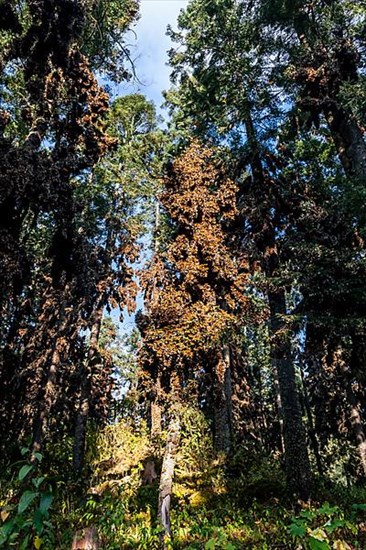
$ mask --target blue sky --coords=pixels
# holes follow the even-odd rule
[[[130,45],[132,57],[135,62],[135,69],[139,82],[123,83],[113,88],[113,98],[120,95],[135,92],[143,93],[159,107],[163,101],[162,91],[169,88],[170,84],[169,79],[170,69],[167,65],[168,58],[167,52],[173,45],[166,33],[168,23],[175,29],[177,18],[181,9],[187,6],[188,0],[140,0],[140,19],[133,29],[136,36],[132,33],[127,41]],[[123,324],[119,326],[122,333],[129,333],[135,325],[133,313],[130,317],[125,310]],[[115,311],[112,316],[116,322],[119,315]],[[141,298],[138,299],[138,308],[142,307]]]
[[[132,33],[128,41],[131,45],[132,56],[135,61],[136,72],[140,83],[134,82],[129,85],[123,84],[114,89],[114,95],[122,95],[132,92],[141,92],[156,103],[158,108],[164,101],[161,92],[169,87],[169,79],[170,69],[166,64],[168,60],[167,51],[173,46],[165,31],[169,23],[175,29],[178,15],[181,9],[187,6],[188,0],[140,0],[140,10],[141,16],[134,28],[136,38]]]

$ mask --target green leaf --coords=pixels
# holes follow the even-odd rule
[[[214,550],[215,548],[216,543],[215,539],[209,539],[211,540],[207,541],[204,548],[206,549],[204,550]]]
[[[43,493],[41,497],[39,509],[40,511],[43,516],[47,514],[53,500],[53,495],[50,493]]]
[[[27,550],[29,547],[30,537],[29,533],[22,542],[20,546],[19,545],[19,550]]]
[[[301,523],[292,523],[288,528],[289,534],[293,536],[294,537],[304,537],[306,533],[306,530],[303,524]]]
[[[3,530],[3,528],[0,528],[0,546],[1,546],[6,542],[7,538],[4,533]]]
[[[328,533],[331,533],[337,529],[344,526],[345,522],[344,520],[339,520],[335,519],[333,520],[329,520],[324,526],[324,527]]]
[[[45,479],[45,477],[41,477],[33,479],[32,478],[32,482],[34,486],[38,489],[42,483]]]
[[[44,520],[43,523],[43,525],[49,528],[50,529],[54,528],[53,527],[52,523],[49,521]]]
[[[33,517],[33,524],[35,528],[37,534],[40,535],[42,534],[44,526],[43,521],[43,516],[40,510],[38,509],[37,509],[34,514]]]
[[[2,530],[2,532],[6,539],[7,538],[8,538],[12,531],[14,526],[15,520],[13,519],[8,521],[3,525]]]
[[[20,470],[18,475],[18,479],[19,481],[23,481],[28,474],[34,469],[33,465],[29,464],[25,464]]]
[[[314,519],[316,517],[317,513],[311,510],[303,510],[300,512],[300,516],[303,518],[310,520]]]
[[[8,539],[8,542],[11,543],[15,541],[19,538],[20,533],[17,529],[16,531],[12,532]]]
[[[26,530],[27,528],[31,527],[33,522],[32,518],[27,518],[29,519],[24,520],[20,517],[17,521],[18,525],[20,525],[20,522],[21,521],[22,522],[21,525],[20,529],[22,530]],[[18,520],[20,519],[20,521]]]
[[[25,491],[22,495],[19,502],[18,507],[18,513],[20,514],[24,512],[38,495],[38,493],[31,491]]]
[[[30,537],[29,533],[22,541],[20,545],[19,550],[27,550],[29,547]]]
[[[330,548],[329,544],[325,541],[317,539],[311,536],[309,538],[309,546],[310,550],[330,550]]]
[[[339,507],[337,506],[330,506],[328,502],[325,502],[318,510],[318,514],[327,515],[331,515],[339,511]]]

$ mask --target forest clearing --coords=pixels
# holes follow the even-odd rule
[[[366,550],[366,0],[0,0],[0,548],[7,550],[276,550]]]

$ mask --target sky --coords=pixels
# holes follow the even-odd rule
[[[140,0],[140,19],[133,29],[136,34],[131,33],[128,42],[131,46],[132,57],[135,61],[135,68],[139,82],[134,82],[128,85],[124,84],[119,85],[114,91],[114,95],[123,95],[127,93],[136,92],[142,93],[155,102],[158,108],[163,102],[162,91],[169,88],[169,79],[170,69],[167,65],[168,58],[167,52],[173,45],[166,33],[168,23],[175,29],[177,18],[181,9],[187,6],[188,0]]]
[[[142,93],[155,102],[156,106],[160,107],[163,102],[162,91],[170,87],[169,76],[171,70],[167,65],[168,58],[167,52],[173,45],[166,33],[168,23],[176,30],[176,21],[180,11],[187,6],[188,0],[140,0],[140,19],[133,29],[134,31],[126,41],[131,47],[131,56],[134,61],[136,73],[138,80],[129,84],[122,83],[113,89],[113,97],[134,92]],[[120,327],[121,333],[129,333],[135,325],[134,314],[128,315],[125,310],[123,323]],[[138,308],[142,306],[140,297],[138,303]]]

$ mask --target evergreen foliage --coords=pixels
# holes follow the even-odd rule
[[[172,87],[165,95],[170,118],[164,130],[153,103],[137,92],[111,101],[100,78],[119,83],[135,76],[125,34],[139,17],[137,0],[0,0],[0,464],[0,547],[7,549],[237,549],[245,548],[348,549],[365,548],[366,406],[365,358],[366,344],[366,237],[365,46],[366,4],[344,0],[191,0],[178,17],[178,30],[167,30],[175,45],[169,53]],[[137,323],[130,336],[121,333],[121,318],[131,314]]]

